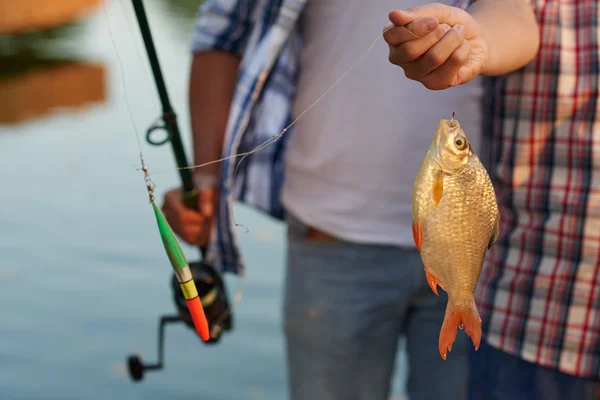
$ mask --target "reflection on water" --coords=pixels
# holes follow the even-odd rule
[[[0,34],[11,34],[51,28],[66,24],[82,18],[92,13],[103,0],[52,0],[51,4],[46,0],[2,0],[0,3]]]
[[[55,59],[32,55],[18,55],[16,56],[0,56],[0,123],[17,123],[32,118],[38,118],[56,110],[65,109],[79,109],[90,103],[104,102],[106,96],[105,79],[105,71],[102,64],[84,62],[68,59]]]
[[[10,2],[10,6],[3,2],[0,20],[0,32],[5,33],[0,36],[0,124],[13,124],[40,117],[65,109],[70,111],[79,110],[89,104],[103,102],[106,97],[105,69],[103,63],[83,60],[63,47],[69,40],[84,35],[85,24],[80,18],[90,12],[90,8],[100,5],[99,0],[87,1],[58,1],[51,7],[38,8],[33,12],[28,12],[27,6],[31,6],[32,1],[22,1]]]
[[[130,1],[108,0],[91,16],[54,29],[0,36],[0,272],[0,398],[9,400],[132,399],[285,399],[285,366],[280,326],[281,286],[285,249],[283,225],[242,207],[235,207],[236,219],[250,228],[249,235],[240,230],[241,244],[249,269],[243,298],[235,313],[235,329],[215,346],[204,346],[190,329],[180,325],[169,328],[166,335],[165,370],[148,374],[140,385],[131,383],[122,365],[129,354],[138,352],[148,362],[156,360],[157,316],[175,312],[170,289],[171,268],[163,249],[138,165],[138,150],[129,112],[140,135],[160,114],[160,105]],[[145,4],[169,93],[180,123],[185,149],[190,149],[187,83],[190,58],[188,50],[189,35],[199,1],[169,0],[146,0]],[[176,166],[169,148],[141,144],[151,172]],[[177,172],[153,173],[159,203],[165,191],[179,184]],[[226,277],[231,295],[237,283],[234,277]],[[198,250],[183,246],[191,262]],[[395,392],[401,393],[401,374]],[[109,25],[117,46],[110,40]]]
[[[63,25],[55,26],[45,29],[40,30],[36,29],[20,32],[8,33],[0,34],[0,53],[4,55],[21,52],[30,52],[34,51],[41,52],[50,52],[63,41],[85,34],[84,30],[86,26],[85,22],[80,21],[76,21]]]

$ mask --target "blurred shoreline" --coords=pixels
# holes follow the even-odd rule
[[[18,34],[32,31],[45,29],[74,22],[90,15],[98,9],[103,0],[53,0],[50,2],[46,0],[2,0],[0,7],[0,34]]]

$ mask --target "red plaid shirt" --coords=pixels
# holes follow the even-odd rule
[[[540,27],[541,45],[537,57],[522,69],[502,77],[487,79],[489,101],[485,143],[489,144],[488,169],[496,186],[501,214],[501,237],[488,253],[476,292],[476,299],[483,322],[483,331],[486,342],[503,351],[540,365],[578,376],[600,377],[600,114],[598,93],[600,75],[599,42],[599,6],[596,0],[533,0],[532,4]],[[472,1],[462,0],[456,5],[465,9]]]

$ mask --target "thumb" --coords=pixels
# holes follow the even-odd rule
[[[417,19],[417,16],[413,15],[410,11],[406,10],[394,10],[389,13],[389,19],[391,23],[396,26],[403,26],[407,25]]]
[[[392,23],[400,26],[405,25],[419,18],[428,17],[435,18],[439,24],[446,24],[452,27],[456,25],[462,25],[464,28],[464,37],[468,39],[479,35],[479,30],[477,25],[469,13],[460,8],[437,3],[429,3],[424,5],[404,10],[394,10],[389,13],[389,18]]]
[[[162,208],[163,211],[168,208],[176,208],[180,206],[181,198],[181,190],[177,188],[178,189],[173,189],[166,192],[164,196],[164,200]]]

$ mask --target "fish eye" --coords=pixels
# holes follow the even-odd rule
[[[459,137],[455,139],[455,146],[456,146],[458,150],[463,150],[466,146],[466,139],[462,138],[463,137]]]

